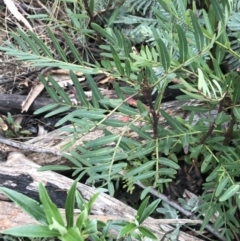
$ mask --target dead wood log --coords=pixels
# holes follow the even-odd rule
[[[11,113],[16,112],[20,112],[22,109],[22,103],[26,100],[27,96],[26,95],[12,94],[1,94],[0,97],[0,112],[4,112],[8,111]],[[53,103],[53,100],[49,97],[37,97],[32,104],[29,109],[30,112],[33,112],[49,104]],[[107,98],[117,98],[116,93],[112,90],[100,89],[100,92]],[[87,94],[89,102],[91,99],[91,93],[85,93]],[[74,98],[72,99],[75,99],[75,95]]]
[[[69,189],[73,182],[72,180],[56,173],[50,171],[44,172],[38,172],[37,170],[40,166],[28,159],[22,153],[14,152],[9,155],[7,162],[1,162],[0,175],[0,186],[6,187],[15,190],[32,198],[38,201],[38,186],[40,182],[44,184],[53,202],[59,207],[64,207],[67,191]],[[125,219],[132,220],[136,214],[136,210],[117,200],[103,193],[101,193],[93,206],[92,214],[98,216],[106,216],[104,217],[112,216]],[[26,216],[22,211],[13,204],[7,203],[5,197],[0,203],[0,230],[27,224],[33,224],[34,222],[31,218]],[[166,231],[172,230],[172,227],[168,225],[161,225],[157,222],[155,223],[153,218],[149,218],[145,221],[144,225],[150,228],[160,241]],[[97,190],[78,182],[77,188],[84,200],[88,201],[91,196],[97,192]],[[192,240],[201,240],[180,231],[179,240],[189,241]]]
[[[12,109],[15,110],[19,110],[19,113],[22,108],[22,103],[26,100],[26,96],[22,95],[13,94],[9,95],[5,94],[1,94],[0,97],[0,108],[6,108],[10,110]],[[38,97],[33,103],[29,109],[30,111],[34,111],[43,107],[53,102],[50,98],[44,97]],[[10,112],[12,112],[11,110]]]

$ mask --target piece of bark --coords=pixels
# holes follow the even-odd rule
[[[26,95],[10,94],[0,94],[0,112],[1,110],[4,112],[7,110],[12,113],[14,112],[18,112],[20,113],[22,109],[22,104],[25,100],[26,102],[27,97]],[[49,104],[53,103],[53,100],[49,97],[37,97],[33,102],[29,109],[29,111],[33,112]],[[106,90],[104,89],[99,91],[107,98],[117,98],[116,93],[112,90]],[[89,102],[91,99],[92,94],[89,90],[89,94],[88,92],[85,92],[85,93],[88,97]]]
[[[0,175],[0,186],[10,188],[37,200],[38,200],[38,186],[40,182],[43,183],[49,194],[53,202],[59,207],[64,207],[67,192],[74,181],[61,175],[50,171],[42,172],[38,172],[37,170],[40,166],[28,159],[22,153],[14,152],[9,155],[7,162],[1,162]],[[136,214],[136,210],[102,192],[98,197],[93,206],[91,214],[99,216],[112,216],[121,218],[126,218],[131,221]],[[6,199],[0,203],[0,224],[0,229],[10,228],[31,223],[33,223],[25,214],[13,205],[9,205],[5,203]],[[164,234],[163,233],[173,229],[172,226],[155,224],[153,218],[147,218],[145,224],[146,226],[152,230],[160,241]],[[88,201],[92,195],[99,191],[83,184],[78,183],[77,188],[86,202]],[[201,240],[189,235],[182,232],[179,235],[179,240]]]
[[[0,97],[0,107],[5,108],[12,109],[16,111],[17,110],[21,111],[22,107],[22,103],[26,100],[26,96],[22,95],[13,94],[9,95],[5,94],[1,94]],[[34,111],[43,107],[53,102],[50,98],[46,97],[37,97],[29,109],[30,111]]]

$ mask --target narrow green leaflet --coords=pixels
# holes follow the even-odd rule
[[[140,150],[137,149],[133,154],[128,157],[128,160],[131,160],[135,158],[141,158],[147,155],[148,154],[149,154],[155,149],[155,145],[151,145],[147,146],[143,148]]]
[[[221,21],[224,26],[225,24],[225,20],[223,8],[222,10],[219,3],[217,0],[210,0],[210,1],[212,4],[214,11],[214,13],[219,21]]]
[[[151,239],[152,240],[158,240],[158,239],[148,228],[144,227],[138,227],[138,229],[140,232],[141,233],[146,237]]]
[[[165,166],[167,166],[175,169],[179,169],[180,167],[177,163],[169,159],[164,157],[160,157],[159,159],[159,163]]]
[[[212,81],[215,86],[216,87],[212,87],[214,91],[216,88],[216,91],[217,89],[221,97],[223,95],[221,86],[220,86],[218,81],[214,79]]]
[[[202,9],[203,17],[204,17],[204,21],[206,28],[207,33],[208,31],[208,35],[213,36],[214,35],[211,24],[209,20],[207,12],[206,13],[205,9]]]
[[[114,90],[115,90],[118,97],[120,99],[124,100],[125,98],[123,93],[118,83],[116,82],[113,83]]]
[[[101,61],[101,65],[107,70],[111,70],[112,69],[112,65],[110,61],[108,60],[102,59]]]
[[[220,202],[226,201],[227,200],[232,197],[232,196],[238,192],[240,186],[238,185],[240,184],[235,184],[231,186],[226,190],[226,191],[219,199]]]
[[[115,9],[108,20],[107,26],[110,27],[114,22],[119,15],[119,12],[120,8],[115,8]]]
[[[40,56],[39,50],[38,49],[36,43],[33,42],[22,30],[18,29],[17,32],[19,33],[23,40],[25,40],[35,55],[36,54],[38,56]]]
[[[132,124],[131,123],[130,128],[135,132],[141,137],[145,139],[151,140],[152,138],[150,134],[142,130],[138,127]]]
[[[28,48],[24,41],[16,34],[12,32],[10,32],[10,34],[15,40],[19,45],[21,48],[23,52],[28,52],[29,49]],[[9,51],[13,50],[11,49],[3,48],[2,46],[2,50]]]
[[[84,239],[77,228],[71,227],[72,228],[68,229],[67,233],[62,236],[61,239],[61,240],[68,241],[84,241]]]
[[[204,100],[206,101],[207,99],[203,97],[203,96],[198,94],[194,94],[190,92],[183,89],[180,89],[182,92],[189,96],[193,98],[193,99]]]
[[[74,214],[75,200],[76,188],[78,183],[78,179],[76,179],[73,183],[68,193],[65,205],[65,212],[67,224],[67,227],[68,229],[72,227],[74,223]]]
[[[84,225],[85,222],[88,218],[88,214],[87,207],[85,207],[84,210],[82,209],[81,208],[81,212],[76,221],[76,225],[80,231]],[[79,196],[81,194],[77,193],[77,199],[80,199]]]
[[[84,118],[83,117],[95,120],[100,120],[104,118],[105,116],[102,110],[91,110],[80,109],[73,111],[71,114],[72,118],[73,116],[76,117],[80,117]]]
[[[145,52],[144,47],[142,47],[140,51],[140,55],[145,59],[147,59],[147,56]]]
[[[60,212],[56,206],[51,200],[45,188],[42,183],[39,183],[39,193],[40,199],[42,203],[44,211],[48,221],[48,224],[53,224],[53,219],[55,219],[60,225],[64,227],[65,225],[62,217]]]
[[[138,111],[135,109],[125,104],[124,105],[124,101],[120,99],[103,99],[99,101],[100,103],[104,105],[108,105],[112,107],[113,108],[119,107],[117,109],[117,110],[122,113],[129,116],[134,116],[138,114]]]
[[[72,170],[72,168],[68,166],[60,165],[49,165],[45,166],[45,165],[39,168],[38,169],[39,173],[41,171],[50,171],[48,170],[55,171],[63,171]]]
[[[149,161],[140,166],[136,168],[135,168],[129,172],[127,173],[125,173],[124,178],[130,178],[135,175],[137,175],[143,172],[145,172],[149,170],[155,165],[155,161]]]
[[[66,115],[58,121],[55,125],[55,127],[58,127],[62,125],[67,121],[68,121],[72,120],[70,119],[73,118],[72,113],[70,113]],[[70,129],[66,130],[69,131],[70,131]]]
[[[122,33],[116,28],[114,28],[113,31],[115,35],[115,37],[117,40],[118,45],[119,49],[119,50],[123,48],[123,42],[125,39],[126,38],[122,38]],[[112,28],[108,28],[106,29],[110,29]]]
[[[148,46],[148,44],[145,48],[145,51],[148,59],[151,61],[153,60],[153,57],[151,52]]]
[[[109,118],[109,119],[106,120],[101,123],[105,125],[107,126],[118,127],[124,127],[126,124],[126,122],[122,122],[124,121]]]
[[[65,52],[60,45],[57,39],[49,27],[46,27],[48,33],[50,38],[51,38],[53,44],[55,48],[55,49],[59,55],[61,59],[62,60],[67,63],[68,62]]]
[[[171,138],[167,136],[164,140],[163,143],[163,151],[165,155],[169,155],[169,151],[172,146],[172,138]]]
[[[124,74],[124,69],[123,69],[121,61],[117,53],[113,47],[113,46],[110,45],[111,50],[114,62],[117,69],[119,73],[119,74],[123,76]]]
[[[136,224],[132,223],[130,223],[128,224],[122,228],[118,235],[117,239],[119,239],[123,237],[125,235],[132,232],[136,229]]]
[[[119,111],[124,114],[126,115],[133,116],[134,116],[138,114],[137,110],[133,108],[126,105],[127,104],[123,104],[118,108],[118,112]]]
[[[60,107],[56,109],[55,110],[50,112],[51,113],[46,114],[45,117],[46,118],[57,115],[58,114],[66,112],[70,110],[71,108],[71,106],[63,106],[61,107]]]
[[[137,100],[137,105],[138,109],[141,114],[141,116],[145,117],[148,116],[149,112],[144,104],[139,100]]]
[[[87,81],[92,91],[92,96],[93,94],[92,98],[93,104],[95,108],[99,108],[99,101],[105,98],[103,96],[101,93],[97,85],[91,76],[92,75],[86,74]],[[106,108],[107,108],[103,103],[102,105]]]
[[[79,169],[83,169],[81,162],[82,163],[84,164],[84,166],[91,167],[92,164],[100,163],[104,163],[108,162],[113,159],[112,158],[111,156],[102,156],[90,158],[82,158],[81,155],[77,154],[78,155],[81,157],[75,157],[75,160],[72,160],[74,161],[73,163],[76,162],[78,163],[77,167],[79,167]],[[72,163],[72,161],[69,157],[66,157],[71,161]],[[88,165],[85,165],[86,164]]]
[[[36,36],[33,32],[29,31],[28,32],[28,33],[39,47],[42,50],[46,57],[54,59],[52,58],[54,58],[51,52],[48,47],[44,44],[42,40]]]
[[[52,100],[58,103],[59,101],[58,95],[57,94],[53,88],[53,87],[48,85],[48,83],[45,78],[41,75],[40,74],[39,79],[43,84],[45,88],[50,96]]]
[[[108,189],[110,196],[113,196],[115,192],[114,186],[112,182],[111,181],[109,182],[108,183],[107,187],[108,185]]]
[[[158,1],[161,5],[164,10],[168,13],[170,14],[171,12],[171,6],[170,8],[171,5],[167,3],[171,3],[163,0],[158,0]],[[156,10],[158,10],[157,8]]]
[[[204,95],[208,95],[206,96],[211,97],[211,94],[209,90],[208,85],[205,80],[204,75],[201,69],[199,67],[198,69],[198,90],[202,91]]]
[[[89,9],[92,15],[94,12],[94,0],[90,0]]]
[[[161,61],[161,63],[163,67],[166,72],[169,70],[171,63],[170,54],[169,56],[169,51],[163,41],[158,34],[156,30],[157,29],[152,28],[152,31],[157,45],[156,45]]]
[[[186,81],[182,78],[180,78],[181,83],[182,83],[187,90],[193,92],[197,92],[199,91],[195,88],[191,86],[193,85],[191,85]]]
[[[213,180],[217,178],[219,173],[218,174],[219,168],[218,166],[217,168],[215,168],[212,172],[206,179],[207,182],[211,182]]]
[[[97,193],[93,194],[90,198],[88,202],[88,212],[90,215],[92,208],[92,207],[94,203],[97,199],[100,194],[101,193]]]
[[[0,191],[3,193],[13,201],[23,210],[31,216],[38,221],[43,224],[47,224],[47,220],[46,218],[43,210],[38,202],[22,194],[10,189],[4,187],[0,187]]]
[[[215,121],[216,125],[224,123],[231,120],[232,118],[232,117],[223,112],[221,112],[218,114],[217,115],[215,119]]]
[[[168,124],[173,128],[178,131],[183,132],[185,131],[183,127],[177,120],[172,117],[167,113],[163,110],[160,110],[161,115],[165,118]]]
[[[125,143],[130,146],[136,146],[136,147],[141,145],[139,142],[133,139],[125,137],[122,137],[121,140],[121,142]]]
[[[89,151],[85,153],[83,153],[82,157],[85,158],[95,157],[99,156],[110,155],[114,150],[114,149],[110,147],[105,147],[107,148],[102,148],[98,150],[93,151]]]
[[[121,33],[121,36],[123,45],[124,53],[124,57],[128,57],[129,59],[130,55],[130,52],[132,52],[132,46],[131,41],[127,38],[126,38],[124,34]]]
[[[178,172],[176,170],[168,167],[169,168],[160,168],[158,172],[160,176],[161,175],[167,175],[173,178],[174,178],[174,175]]]
[[[219,196],[228,183],[229,181],[229,177],[227,176],[223,178],[222,179],[218,185],[216,189],[215,194],[216,197]]]
[[[233,89],[233,102],[234,104],[238,103],[238,102],[240,98],[240,80],[239,76],[234,76],[232,81]]]
[[[200,154],[201,153],[202,153],[204,147],[203,144],[201,144],[195,147],[191,147],[190,152],[191,152],[190,157],[191,158],[197,158]]]
[[[67,44],[68,47],[70,48],[71,52],[76,60],[78,61],[78,63],[82,65],[83,63],[83,61],[79,52],[75,47],[74,45],[67,34],[62,28],[61,30],[62,32],[65,40]]]
[[[155,171],[148,171],[145,173],[139,174],[135,176],[129,178],[130,181],[134,183],[134,182],[143,181],[141,180],[146,180],[153,177],[156,173]]]
[[[203,33],[201,29],[201,27],[198,20],[193,12],[193,11],[190,10],[190,16],[191,18],[194,31],[193,32],[195,38],[196,44],[197,49],[200,51],[202,51],[204,47],[204,37]]]
[[[240,120],[240,108],[233,107],[233,112],[235,117],[239,120]]]
[[[54,109],[60,105],[57,103],[51,103],[53,104],[49,104],[39,109],[34,112],[34,115],[37,115],[47,111],[49,111],[53,109]]]
[[[88,173],[92,176],[88,179],[91,180],[96,180],[98,181],[104,179],[108,180],[109,176],[109,174],[111,175],[115,173],[116,174],[122,171],[122,169],[126,168],[126,163],[121,163],[113,165],[112,169],[110,171],[112,172],[109,172],[109,167],[110,163],[102,164],[98,166],[94,166],[88,169]],[[105,172],[101,174],[97,174],[101,172]],[[106,172],[106,175],[103,175],[105,174]]]
[[[109,144],[113,142],[119,138],[119,135],[115,135],[114,134],[110,135],[104,136],[92,141],[90,141],[86,144],[85,145],[86,148],[91,148],[96,147],[100,145],[104,145]]]
[[[211,154],[207,154],[209,155],[205,156],[204,160],[201,166],[201,171],[202,173],[206,172],[209,168],[209,165],[211,165],[212,157],[212,155]]]
[[[209,222],[213,216],[216,211],[211,205],[208,204],[210,203],[204,203],[207,204],[206,207],[205,207],[201,209],[205,211],[205,215],[202,225],[200,229],[201,233],[205,228],[206,226]]]
[[[190,140],[189,135],[185,134],[187,135],[183,135],[181,138],[181,142],[183,146],[184,152],[186,154],[188,154],[188,149]]]
[[[163,39],[158,38],[157,41],[158,51],[160,51],[159,54],[160,55],[161,63],[163,67],[166,72],[169,70],[171,62],[170,58],[169,51],[166,46],[162,40]]]
[[[50,230],[48,226],[36,225],[25,225],[27,226],[22,226],[0,231],[0,233],[5,234],[21,237],[26,237],[39,238],[37,237],[44,238],[56,237],[60,236],[60,233],[58,231],[54,230]]]
[[[76,89],[78,101],[79,100],[83,106],[87,107],[91,106],[85,94],[85,93],[82,88],[77,77],[74,73],[74,72],[70,70],[70,76],[72,81],[73,81],[75,89]]]
[[[126,59],[125,62],[125,72],[128,78],[129,76],[130,78],[131,72],[131,64],[129,59]]]
[[[205,113],[203,112],[207,112],[210,110],[206,107],[196,106],[189,106],[185,105],[187,106],[181,106],[181,109],[184,110],[198,112]]]
[[[48,77],[48,81],[51,83],[55,90],[66,104],[71,105],[72,103],[69,97],[65,91],[63,89],[57,82],[58,81],[55,81],[53,77],[49,75]]]
[[[158,62],[158,57],[159,57],[157,53],[156,54],[156,50],[153,46],[151,49],[151,51],[153,58],[154,62]]]
[[[144,61],[147,65],[149,63],[146,59],[146,58],[141,55],[136,54],[132,53],[130,53],[130,55],[133,59],[137,61],[138,62],[134,62],[133,65],[140,65],[144,63]]]
[[[184,63],[188,58],[188,45],[186,37],[184,32],[181,26],[180,25],[176,25],[176,27],[178,35],[179,43],[178,41],[179,47],[178,45],[179,49],[179,61],[180,63]]]
[[[143,201],[140,205],[137,212],[136,218],[138,221],[140,217],[141,218],[144,212],[145,208],[146,208],[149,201],[150,196],[147,197],[147,198],[143,200]]]
[[[91,27],[98,32],[104,37],[114,46],[117,44],[115,40],[111,35],[107,33],[107,31],[102,28],[98,25],[94,23],[93,24],[92,22]]]
[[[145,219],[146,221],[146,217],[147,219],[156,209],[161,200],[159,199],[156,200],[152,202],[151,203],[150,205],[145,208],[142,214],[138,219],[140,225]]]
[[[140,199],[143,200],[146,196],[152,189],[154,187],[151,186],[149,186],[143,189],[141,194]]]

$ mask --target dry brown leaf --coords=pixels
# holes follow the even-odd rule
[[[30,24],[24,16],[20,13],[12,0],[3,0],[5,4],[8,9],[14,16],[18,21],[22,21],[28,29],[32,31],[33,33],[33,30]]]
[[[98,83],[104,84],[109,83],[114,83],[112,82],[116,79],[112,76],[109,76],[105,78]]]
[[[28,95],[26,99],[22,104],[21,107],[22,105],[22,112],[21,110],[22,114],[25,110],[27,112],[29,108],[36,98],[41,92],[44,88],[44,85],[43,84],[39,82],[39,83],[32,88]]]
[[[51,74],[55,74],[55,75],[59,74],[64,75],[69,75],[69,70],[59,69],[55,70],[57,69],[53,69],[48,72]],[[81,72],[77,71],[73,71],[74,74],[78,76],[83,76],[85,75]]]

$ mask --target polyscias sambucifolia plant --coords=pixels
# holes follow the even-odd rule
[[[184,161],[189,164],[197,161],[202,173],[207,176],[203,185],[203,192],[198,210],[199,216],[204,217],[202,229],[215,217],[214,227],[228,240],[233,239],[233,233],[238,231],[239,223],[236,218],[237,206],[240,202],[237,178],[239,174],[239,130],[240,110],[239,106],[240,88],[240,77],[235,68],[235,63],[239,61],[240,56],[234,47],[238,38],[240,13],[238,5],[229,0],[210,0],[200,9],[188,6],[188,1],[173,1],[157,0],[158,6],[151,9],[157,25],[147,28],[151,38],[150,44],[143,45],[138,53],[132,50],[131,42],[119,29],[112,27],[103,28],[92,21],[90,33],[92,37],[101,36],[101,59],[93,64],[83,60],[65,30],[61,29],[63,37],[76,61],[74,64],[69,61],[52,30],[46,28],[59,58],[55,59],[50,49],[32,32],[25,33],[21,30],[11,35],[19,46],[6,43],[1,49],[10,55],[14,55],[20,60],[29,61],[35,66],[51,66],[70,70],[70,76],[76,90],[76,98],[82,105],[74,105],[67,94],[51,76],[39,78],[55,103],[38,110],[37,114],[47,112],[46,117],[68,112],[56,125],[57,128],[66,122],[71,122],[74,128],[65,127],[65,130],[72,134],[74,141],[83,136],[98,129],[103,131],[103,137],[89,141],[64,155],[76,166],[74,174],[80,177],[88,175],[87,184],[105,186],[112,196],[114,192],[114,180],[123,179],[131,191],[136,182],[141,181],[146,185],[161,191],[174,179],[179,168],[178,154],[184,152]],[[171,110],[161,109],[164,91],[172,80],[177,80],[178,84],[171,87],[181,89],[183,94],[177,98],[185,103],[193,99],[202,104],[181,106],[190,113],[188,118],[171,115]],[[113,86],[118,99],[105,98],[91,76],[99,73],[116,78]],[[74,71],[78,71],[86,74],[86,80],[92,92],[92,102],[88,101]],[[142,96],[147,105],[138,99],[134,107],[129,105],[132,98]],[[231,59],[229,66],[231,71],[224,72],[221,67],[228,59]],[[164,118],[170,128],[166,128],[159,123],[160,118]],[[76,23],[79,19],[69,12],[69,16]],[[114,25],[116,12],[109,25]],[[153,99],[153,93],[157,93],[157,98]],[[204,112],[199,119],[194,118]]]

